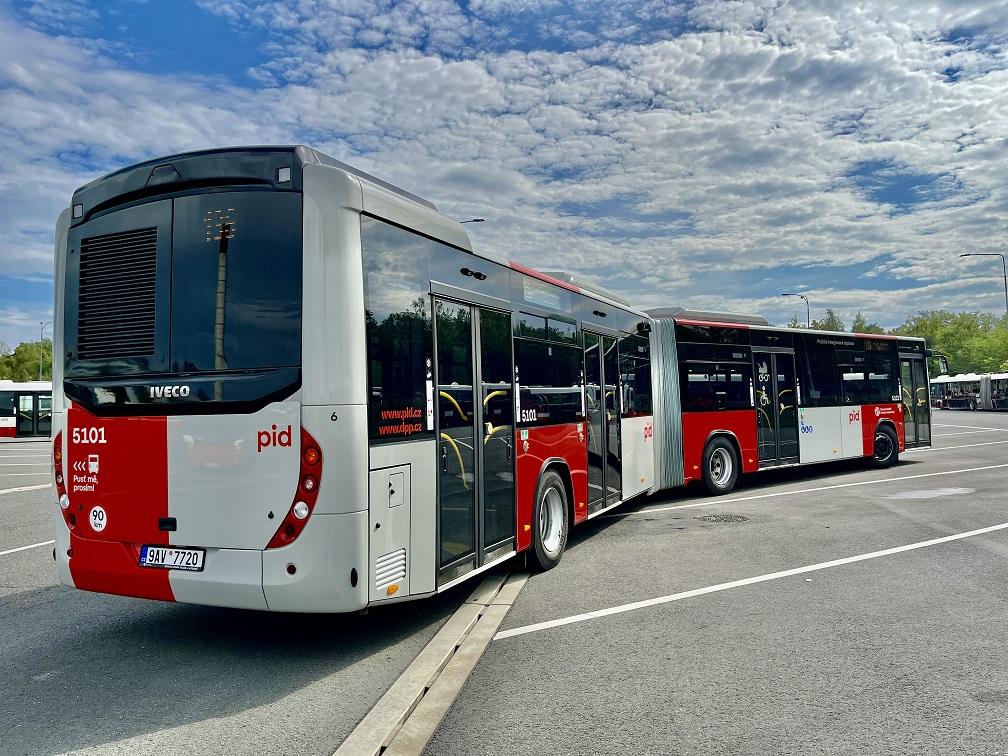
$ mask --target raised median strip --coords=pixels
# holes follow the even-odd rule
[[[334,756],[381,756],[420,754],[458,695],[465,681],[490,642],[528,577],[526,573],[501,573],[486,577],[439,631],[335,752]]]

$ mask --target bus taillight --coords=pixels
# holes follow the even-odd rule
[[[298,487],[294,494],[294,499],[284,519],[266,548],[270,549],[282,547],[290,544],[300,535],[312,512],[316,502],[321,481],[322,454],[318,444],[312,436],[302,427],[301,432],[301,448]]]
[[[76,523],[76,517],[69,510],[70,503],[66,492],[65,481],[62,466],[63,457],[62,448],[62,432],[60,431],[56,436],[53,443],[53,468],[57,497],[59,504],[68,528],[72,529]]]

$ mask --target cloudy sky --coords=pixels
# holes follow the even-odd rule
[[[10,345],[39,336],[39,322],[51,320],[53,225],[75,187],[122,165],[178,151],[235,144],[306,143],[430,199],[449,217],[488,219],[468,226],[475,244],[500,256],[543,268],[578,272],[644,306],[676,305],[762,314],[781,324],[805,307],[781,291],[807,291],[815,318],[832,306],[849,322],[859,308],[871,320],[894,326],[919,308],[1002,311],[1004,298],[998,258],[958,259],[960,251],[1008,252],[1008,2],[954,0],[804,1],[518,0],[290,0],[120,0],[0,0],[0,338]]]

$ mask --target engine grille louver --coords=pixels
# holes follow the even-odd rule
[[[155,295],[157,248],[157,228],[151,227],[86,238],[81,241],[77,350],[79,359],[122,358],[149,356],[155,353]]]
[[[403,548],[377,558],[375,564],[375,588],[380,589],[392,584],[401,582],[406,577],[406,549]]]

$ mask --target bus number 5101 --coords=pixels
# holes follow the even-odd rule
[[[74,428],[72,434],[72,443],[77,444],[106,444],[105,431],[104,427],[85,427],[83,428]]]

